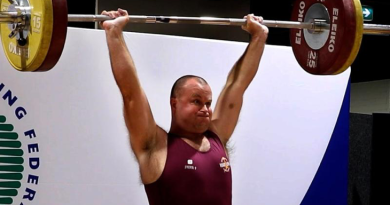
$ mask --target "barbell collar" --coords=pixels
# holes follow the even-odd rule
[[[14,0],[8,0],[11,5],[19,5],[18,1]]]

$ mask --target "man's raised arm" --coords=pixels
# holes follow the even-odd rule
[[[242,28],[246,31],[251,34],[251,40],[244,53],[233,67],[228,76],[227,81],[218,99],[213,117],[212,127],[218,134],[225,146],[231,136],[237,123],[243,100],[243,94],[253,79],[257,72],[264,49],[266,40],[268,35],[268,28],[261,24],[263,18],[249,15],[244,18],[247,18],[247,24]]]
[[[124,115],[127,127],[129,131],[131,145],[139,163],[141,168],[141,174],[144,181],[148,181],[148,177],[143,174],[143,169],[148,169],[150,156],[157,143],[161,144],[158,137],[163,135],[157,134],[163,131],[157,126],[154,119],[146,96],[141,86],[136,70],[135,65],[130,53],[127,48],[122,32],[124,27],[129,22],[127,11],[119,9],[118,10],[109,12],[103,11],[102,14],[116,19],[114,20],[103,21],[102,26],[106,33],[107,42],[110,56],[112,71],[123,98],[124,106]],[[165,142],[161,140],[163,144]]]

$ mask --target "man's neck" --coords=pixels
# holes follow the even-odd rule
[[[171,128],[169,132],[170,133],[175,135],[181,138],[188,144],[194,148],[202,152],[208,151],[210,147],[210,144],[205,134],[206,133],[194,133],[183,131],[185,130],[175,129]]]

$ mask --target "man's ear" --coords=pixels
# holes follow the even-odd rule
[[[176,108],[177,102],[177,98],[170,98],[170,104],[172,109],[175,110]]]

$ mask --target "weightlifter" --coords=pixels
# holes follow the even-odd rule
[[[247,23],[242,28],[251,35],[251,39],[244,53],[235,64],[228,75],[226,84],[218,98],[214,114],[211,109],[212,99],[212,91],[206,80],[197,76],[184,76],[178,79],[174,84],[171,91],[170,101],[172,117],[171,127],[168,133],[156,124],[147,99],[136,71],[136,67],[122,35],[123,29],[129,20],[127,10],[118,9],[117,11],[103,11],[102,15],[107,15],[115,19],[102,22],[102,26],[105,30],[113,75],[123,97],[125,122],[129,132],[131,147],[139,163],[141,178],[151,205],[232,205],[232,180],[230,164],[226,146],[236,126],[243,101],[243,94],[256,74],[263,52],[268,33],[268,28],[262,24],[263,18],[252,15],[245,16]]]

